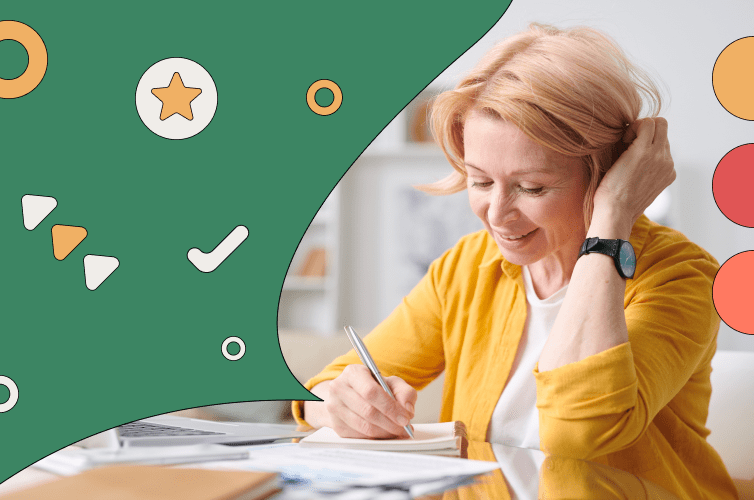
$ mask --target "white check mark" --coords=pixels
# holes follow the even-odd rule
[[[248,236],[249,232],[245,226],[239,225],[230,233],[209,253],[205,253],[197,248],[192,248],[188,251],[187,258],[199,271],[206,273],[214,271],[221,263],[225,261],[230,254],[233,253]]]

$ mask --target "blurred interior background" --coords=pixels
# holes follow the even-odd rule
[[[711,82],[714,63],[721,51],[736,39],[752,35],[750,20],[754,10],[750,0],[721,0],[712,6],[697,10],[680,1],[639,0],[630,2],[531,0],[514,0],[507,13],[479,42],[445,70],[401,112],[365,150],[328,197],[301,240],[280,297],[278,326],[282,351],[293,374],[302,382],[317,373],[326,363],[349,348],[342,326],[348,323],[364,336],[389,313],[422,277],[431,261],[456,242],[459,237],[483,227],[469,209],[465,191],[448,197],[430,197],[410,186],[435,181],[450,173],[451,168],[430,138],[426,126],[427,105],[435,94],[452,87],[497,40],[522,30],[532,21],[560,26],[587,25],[601,29],[613,37],[635,62],[650,73],[665,93],[661,115],[668,119],[671,146],[678,176],[676,181],[646,213],[651,219],[679,230],[711,253],[721,264],[739,252],[754,249],[754,230],[731,223],[716,207],[711,186],[715,167],[729,150],[751,141],[754,125],[727,112],[716,99]],[[287,402],[223,405],[212,410],[236,419],[264,420],[289,418]],[[754,336],[738,333],[722,323],[717,349],[731,351],[754,351]],[[430,409],[416,421],[437,419],[441,379],[420,394]]]

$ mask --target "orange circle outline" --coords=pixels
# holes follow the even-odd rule
[[[333,114],[338,110],[342,103],[342,92],[339,86],[333,81],[325,79],[321,79],[312,84],[307,91],[307,103],[311,110],[318,115],[325,116]],[[326,88],[332,92],[334,97],[333,101],[328,107],[323,107],[318,104],[315,99],[316,92],[322,88]]]
[[[43,40],[35,30],[26,24],[15,21],[0,21],[0,41],[13,40],[21,44],[28,53],[28,63],[24,73],[15,79],[9,80],[0,78],[0,98],[11,99],[21,97],[33,91],[42,80],[46,72],[48,61],[48,56]]]

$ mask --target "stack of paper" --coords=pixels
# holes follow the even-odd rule
[[[362,491],[365,487],[381,491],[401,491],[411,496],[416,496],[453,488],[471,481],[477,476],[499,468],[499,463],[417,454],[408,454],[366,450],[308,447],[297,444],[273,444],[246,448],[249,452],[249,458],[245,460],[207,464],[206,467],[279,472],[281,484],[287,487],[286,492],[300,488],[310,493],[337,494]]]

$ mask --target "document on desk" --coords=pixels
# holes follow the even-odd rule
[[[279,472],[282,480],[290,484],[305,483],[316,485],[316,489],[330,489],[334,491],[350,487],[387,486],[408,489],[414,485],[454,479],[460,480],[489,472],[499,468],[499,463],[414,454],[348,449],[301,447],[297,443],[247,447],[249,458],[245,460],[214,462],[206,467]]]
[[[198,462],[207,462],[215,460],[226,462],[232,460],[245,459],[248,455],[247,450],[215,444],[197,444],[199,445],[148,447],[117,448],[113,449],[103,448],[94,448],[86,449],[75,447],[65,448],[42,459],[36,463],[35,467],[61,475],[73,475],[92,468],[107,465],[139,464],[144,465],[161,465],[182,464]]]

